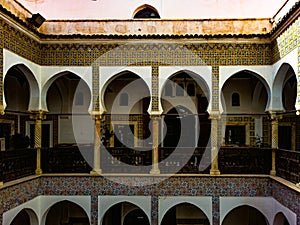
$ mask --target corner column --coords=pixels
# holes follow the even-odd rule
[[[277,113],[271,113],[270,117],[271,123],[271,139],[272,157],[272,168],[270,172],[270,176],[271,175],[275,176],[276,174],[276,149],[278,149],[278,119],[279,119],[278,115],[275,114]]]
[[[46,119],[46,115],[45,117],[46,111],[40,110],[38,111],[32,111],[33,115],[32,113],[31,118],[35,120],[34,140],[34,148],[35,148],[37,152],[36,167],[35,173],[38,175],[42,174],[41,161],[41,157],[42,139],[42,120]]]
[[[100,165],[101,161],[100,162],[101,156],[100,152],[101,148],[101,126],[102,114],[95,114],[93,115],[94,123],[94,159],[93,168],[90,174],[94,175],[98,175],[102,174],[102,170]]]
[[[3,170],[4,169],[1,169],[0,173],[0,188],[3,187],[4,183]],[[4,156],[0,155],[0,166],[2,167],[0,168],[3,168],[3,161],[1,160],[3,160],[2,157]]]
[[[210,175],[220,175],[220,172],[218,168],[218,154],[219,150],[218,137],[218,129],[220,117],[220,114],[218,113],[212,113],[210,114],[211,124],[211,164]]]
[[[159,148],[158,150],[159,142],[159,126],[161,119],[161,117],[156,115],[155,116],[151,116],[152,126],[152,168],[150,172],[150,174],[160,174],[160,171],[158,166],[159,160]]]

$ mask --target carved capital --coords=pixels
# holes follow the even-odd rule
[[[91,115],[94,121],[95,120],[102,120],[103,118],[103,114],[99,111],[93,111],[92,110]]]
[[[30,119],[39,120],[44,120],[46,119],[46,115],[47,111],[41,110],[37,110],[39,111],[31,111],[32,114],[30,115]]]
[[[272,121],[276,121],[279,122],[277,121],[283,118],[283,116],[277,111],[269,111],[269,120]]]
[[[212,120],[220,120],[221,119],[221,115],[219,111],[213,111],[209,113],[209,119]]]
[[[3,115],[5,114],[5,110],[3,105],[1,103],[0,108],[0,114]]]
[[[150,119],[153,120],[160,120],[162,117],[159,115],[154,115],[156,114],[152,115],[154,114],[150,115]]]

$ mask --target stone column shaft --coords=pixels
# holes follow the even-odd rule
[[[102,172],[100,164],[101,154],[100,155],[101,145],[101,122],[102,116],[100,115],[95,115],[94,118],[95,123],[94,124],[94,158],[93,169],[91,172],[91,174],[97,175],[102,174]]]
[[[219,115],[211,115],[211,166],[210,175],[219,175],[220,173],[220,172],[218,168],[218,153],[219,149],[218,138],[218,128],[220,117]]]
[[[154,116],[156,117],[152,117],[152,154],[152,168],[150,172],[150,174],[160,174],[160,171],[158,166],[159,160],[159,148],[158,150],[159,142],[159,127],[160,117]]]
[[[271,139],[272,157],[272,168],[270,172],[270,174],[275,176],[276,174],[276,149],[278,149],[278,116],[277,116],[274,114],[272,114],[271,117],[271,134],[272,132]]]
[[[45,118],[45,111],[39,110],[41,111],[34,111],[32,116],[31,117],[31,118],[35,119],[35,123],[34,142],[34,148],[35,148],[37,152],[36,167],[35,173],[38,174],[42,174],[41,161],[41,157],[42,139],[42,120],[46,119]]]

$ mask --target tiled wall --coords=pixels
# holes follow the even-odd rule
[[[172,177],[167,179],[160,177],[161,182],[155,183],[151,182],[156,179],[152,177],[114,177],[113,179],[120,182],[113,182],[112,180],[101,177],[67,177],[43,177],[6,188],[0,190],[4,212],[17,206],[39,195],[87,195],[92,197],[91,203],[92,207],[92,224],[96,225],[97,217],[97,196],[110,195],[115,196],[119,195],[134,196],[152,196],[152,224],[157,224],[158,196],[212,196],[213,212],[213,225],[219,224],[219,196],[248,196],[252,197],[257,196],[272,196],[271,185],[269,178],[252,178],[248,177],[240,178],[224,177],[220,178],[208,177]],[[146,185],[142,185],[144,182]]]
[[[98,196],[117,196],[121,195],[130,196],[152,196],[152,224],[157,224],[158,214],[158,196],[212,196],[213,218],[213,225],[219,224],[219,205],[220,197],[224,196],[241,197],[268,197],[272,196],[282,204],[296,213],[298,217],[297,225],[300,225],[300,193],[293,190],[285,186],[270,178],[264,177],[186,177],[179,176],[177,177],[115,177],[108,179],[101,177],[92,177],[88,176],[78,177],[70,177],[66,176],[60,177],[42,177],[6,188],[0,190],[0,195],[3,205],[1,213],[13,208],[39,195],[69,195],[73,196],[78,195],[91,196],[91,216],[93,225],[97,225]]]

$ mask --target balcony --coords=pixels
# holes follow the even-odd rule
[[[268,175],[271,171],[272,149],[268,148],[227,147],[226,147],[222,147],[219,152],[218,156],[219,168],[221,174],[261,174]],[[92,169],[93,155],[93,145],[80,148],[77,146],[64,146],[56,148],[48,148],[42,149],[42,169],[44,174],[89,174]],[[210,149],[202,148],[183,148],[179,149],[169,148],[159,148],[159,167],[161,174],[171,174],[175,173],[180,174],[209,174],[211,157]],[[152,151],[148,149],[132,149],[119,147],[121,148],[108,148],[107,151],[101,151],[101,168],[104,174],[149,174],[152,167]],[[20,149],[22,150],[4,151],[0,152],[0,160],[1,170],[0,177],[3,182],[7,182],[35,174],[36,162],[36,151],[33,149]],[[300,182],[300,152],[296,151],[280,150],[276,150],[276,166],[277,176],[281,177],[294,183]],[[191,155],[185,154],[193,152]]]

